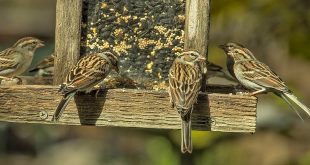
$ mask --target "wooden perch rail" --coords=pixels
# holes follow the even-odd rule
[[[128,89],[111,89],[106,92],[100,93],[97,98],[91,95],[80,95],[70,102],[62,117],[59,122],[55,124],[80,125],[112,126],[127,127],[154,128],[165,129],[180,129],[180,121],[179,116],[175,110],[170,107],[168,94],[164,92],[140,90]],[[257,101],[256,97],[240,95],[211,93],[209,94],[201,94],[198,104],[195,109],[192,117],[193,129],[200,130],[235,132],[255,132],[256,120],[256,109]],[[53,86],[20,86],[4,87],[0,87],[0,121],[26,123],[30,123],[53,124],[51,121],[52,115],[61,97],[57,92],[57,87]],[[224,88],[209,87],[208,92],[216,92],[218,89],[228,91]]]

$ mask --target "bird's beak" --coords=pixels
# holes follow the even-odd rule
[[[199,56],[198,59],[200,61],[206,61],[206,57],[202,56]]]
[[[44,41],[40,41],[37,46],[38,48],[41,47],[45,46]]]

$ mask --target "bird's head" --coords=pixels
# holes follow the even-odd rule
[[[119,63],[118,56],[116,54],[109,52],[103,52],[102,54],[108,58],[111,66],[113,70],[114,69],[118,74],[119,72]]]
[[[256,59],[250,50],[249,50],[242,45],[237,43],[229,42],[231,43],[222,44],[224,45],[219,45],[219,48],[223,49],[226,55],[229,57],[233,58],[235,61],[252,59],[252,60]]]
[[[13,48],[17,49],[21,51],[28,52],[34,52],[36,49],[44,46],[44,42],[36,38],[32,37],[24,37],[26,38],[19,39],[13,46]]]
[[[181,63],[186,64],[193,65],[197,62],[201,61],[205,61],[206,59],[206,57],[205,57],[197,52],[198,51],[186,51],[182,53],[177,57],[177,59],[176,60]]]

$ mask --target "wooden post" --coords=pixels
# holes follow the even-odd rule
[[[56,11],[56,18],[55,41],[55,59],[54,84],[57,85],[61,84],[63,82],[66,75],[72,67],[75,65],[79,58],[80,54],[80,49],[81,29],[82,7],[82,0],[57,0]]]
[[[208,49],[208,43],[210,24],[210,0],[186,0],[186,11],[185,32],[185,42],[184,49],[187,50],[195,50],[204,55],[207,57]],[[204,93],[206,90],[206,73],[204,73],[202,84],[203,84],[201,89]],[[206,64],[204,62],[201,67],[205,68]]]

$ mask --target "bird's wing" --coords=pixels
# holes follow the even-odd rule
[[[223,68],[220,66],[214,63],[207,61],[207,65],[208,71],[215,71],[222,72]]]
[[[54,65],[54,54],[53,54],[49,56],[42,61],[34,68],[30,70],[30,72],[35,71],[41,69],[50,68],[48,67],[53,67]]]
[[[80,90],[84,90],[90,88],[94,86],[103,80],[107,75],[109,73],[110,67],[107,61],[104,59],[98,56],[92,55],[84,57],[78,63],[70,72],[67,76],[65,86],[61,91],[64,93],[70,93],[71,91]]]
[[[177,109],[181,109],[183,110],[182,115],[186,115],[191,108],[196,103],[200,88],[201,88],[201,81],[202,77],[201,72],[198,68],[198,66],[196,67],[191,66],[187,65],[179,64],[175,62],[171,68],[169,74],[169,90],[171,98],[174,104],[177,108]]]
[[[6,70],[10,69],[15,70],[18,65],[17,61],[16,61],[12,55],[14,52],[14,50],[7,48],[9,49],[3,50],[5,51],[0,52],[0,72]]]
[[[240,68],[241,73],[239,74],[244,78],[261,86],[268,88],[274,89],[280,91],[288,91],[288,88],[279,76],[274,72],[265,64],[256,60],[245,60],[243,61],[237,62],[234,67]]]

